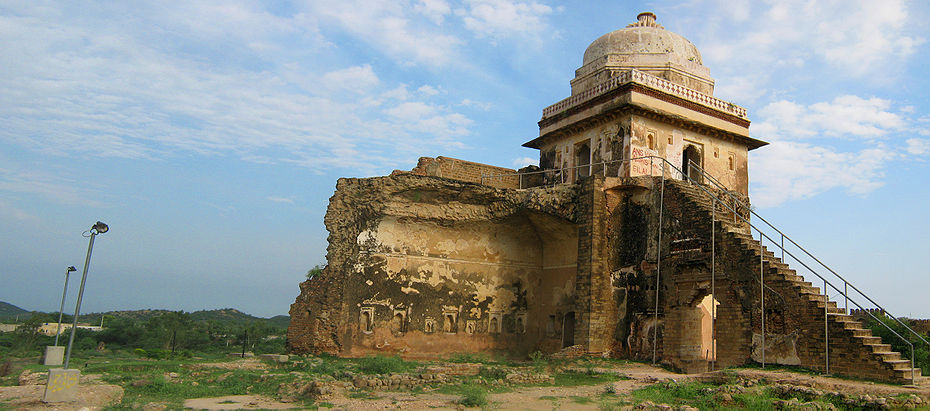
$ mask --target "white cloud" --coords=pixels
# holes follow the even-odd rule
[[[476,37],[483,38],[500,39],[515,36],[528,36],[537,35],[548,31],[548,25],[545,21],[545,16],[552,14],[553,10],[550,6],[534,1],[492,0],[466,0],[466,7],[456,11],[462,17],[465,27],[473,32]]]
[[[271,196],[267,197],[266,198],[266,199],[273,202],[282,203],[293,204],[295,203],[293,199],[285,197]]]
[[[55,155],[87,154],[93,156],[132,158],[166,158],[185,151],[206,155],[232,155],[242,159],[264,163],[289,162],[315,169],[346,168],[362,173],[393,166],[425,150],[451,146],[450,136],[467,135],[472,120],[446,107],[407,123],[382,111],[387,101],[416,102],[404,84],[383,84],[369,63],[326,72],[314,71],[315,59],[304,54],[320,44],[317,39],[297,35],[292,46],[270,54],[253,55],[247,44],[278,41],[277,36],[290,36],[305,15],[278,21],[282,28],[255,28],[255,23],[271,17],[242,17],[244,28],[257,36],[247,40],[233,34],[209,50],[189,51],[204,46],[184,39],[215,35],[208,30],[189,34],[157,12],[142,25],[127,25],[104,15],[72,19],[70,13],[52,8],[22,11],[15,17],[0,16],[0,42],[10,45],[0,55],[0,137],[0,141]],[[162,25],[178,31],[163,36],[150,34]]]
[[[521,158],[516,158],[512,160],[512,166],[517,169],[531,165],[538,165],[538,158],[524,157],[519,157]]]
[[[379,83],[379,79],[372,69],[371,65],[366,65],[350,67],[345,69],[325,73],[322,78],[323,85],[330,87],[350,90],[357,93],[366,92]]]
[[[760,207],[769,207],[778,205],[786,201],[808,198],[830,189],[841,188],[854,195],[864,195],[882,186],[882,167],[896,155],[882,147],[845,153],[804,143],[782,141],[775,143],[753,154],[750,170],[751,174],[751,196],[753,204]]]
[[[789,140],[820,137],[865,138],[876,138],[884,136],[891,132],[903,129],[906,124],[905,119],[899,114],[891,111],[891,101],[877,98],[864,99],[857,96],[846,95],[837,97],[832,102],[820,102],[806,106],[794,102],[783,100],[773,102],[762,108],[758,113],[764,120],[752,125],[752,132],[757,137],[774,141],[779,140]]]
[[[911,138],[911,139],[906,140],[907,148],[906,146],[906,151],[911,154],[916,155],[930,154],[930,140],[924,139]]]
[[[338,2],[319,0],[311,0],[308,4],[310,14],[326,22],[334,23],[349,32],[363,42],[371,45],[375,52],[383,53],[404,64],[408,64],[413,62],[429,66],[443,66],[453,61],[462,40],[423,24],[409,15],[410,10],[406,3],[392,0],[346,0]],[[435,17],[441,14],[441,4],[431,4],[432,9],[420,8],[419,12],[426,12]]]
[[[919,14],[908,12],[915,4],[900,0],[877,1],[863,0],[826,0],[822,1],[788,0],[757,2],[738,2],[711,0],[701,0],[685,5],[695,17],[684,17],[687,26],[701,27],[700,31],[688,35],[698,42],[706,65],[713,70],[720,81],[722,96],[740,98],[746,95],[741,85],[726,82],[748,76],[756,84],[755,91],[766,94],[792,87],[795,79],[810,81],[809,76],[851,78],[872,83],[889,84],[907,67],[906,61],[917,54],[918,47],[925,42],[920,33],[925,33]]]
[[[433,96],[439,94],[439,90],[431,86],[427,85],[423,85],[416,90],[419,92],[427,96]]]
[[[442,24],[446,15],[451,14],[451,8],[447,2],[443,0],[421,0],[416,4],[414,6],[414,10],[426,17],[436,24]]]

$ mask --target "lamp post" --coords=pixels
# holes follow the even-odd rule
[[[68,368],[72,350],[73,342],[76,330],[86,279],[92,252],[94,241],[96,235],[108,232],[108,227],[104,222],[97,221],[90,230],[84,232],[89,234],[89,243],[77,300],[76,304],[74,317],[66,353],[64,365],[64,369]]]
[[[64,305],[70,272],[76,271],[76,269],[73,265],[66,268],[66,277],[64,285],[60,308],[59,312],[60,312],[57,326],[58,326],[56,334],[55,345],[57,347],[59,342],[59,338],[61,331],[61,327],[63,315],[63,305]]]

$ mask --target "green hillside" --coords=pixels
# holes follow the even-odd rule
[[[20,319],[24,319],[28,318],[31,314],[30,312],[19,307],[5,302],[0,301],[0,321],[8,319],[15,319],[18,315]]]

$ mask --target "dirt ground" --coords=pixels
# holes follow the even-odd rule
[[[568,387],[528,387],[516,388],[510,392],[489,394],[490,408],[513,410],[557,409],[562,410],[596,410],[599,403],[585,399],[596,397],[607,389],[606,384]],[[118,403],[124,394],[120,386],[103,384],[92,378],[82,381],[76,402],[52,404],[41,403],[44,385],[30,385],[0,388],[0,408],[31,410],[94,410]],[[910,388],[864,381],[850,380],[778,370],[750,370],[728,371],[730,377],[734,373],[741,378],[766,380],[772,384],[776,383],[804,386],[826,391],[887,396],[902,394],[914,394],[930,401],[930,387]],[[416,410],[439,409],[462,409],[456,402],[459,396],[432,392],[415,394],[395,391],[370,391],[368,398],[349,398],[341,396],[321,399],[317,402],[338,410],[376,410],[393,409]],[[629,363],[598,369],[598,371],[620,373],[630,378],[611,383],[616,394],[621,395],[660,381],[719,380],[725,378],[722,373],[679,374],[645,364]],[[279,409],[302,408],[299,404],[287,403],[255,395],[240,395],[208,398],[195,398],[184,401],[185,408],[212,410],[245,409]],[[259,362],[245,361],[239,364],[218,363],[224,367],[262,368]],[[160,404],[151,404],[145,408],[161,409]]]
[[[589,386],[561,387],[534,387],[516,388],[513,392],[489,394],[492,409],[517,410],[598,410],[598,402],[584,402],[584,398],[595,397],[606,390],[605,384]],[[735,372],[740,377],[752,379],[765,379],[770,383],[777,383],[806,386],[824,391],[836,391],[850,393],[889,396],[900,394],[915,394],[925,399],[930,399],[930,387],[910,388],[863,381],[849,380],[784,371],[740,370]],[[464,409],[455,402],[460,398],[455,395],[432,393],[413,394],[393,391],[372,391],[369,398],[359,399],[342,397],[322,399],[336,410],[374,410],[397,409],[411,410]],[[619,372],[631,378],[611,383],[616,394],[628,394],[635,390],[661,381],[716,380],[723,377],[721,373],[679,374],[645,364],[631,363],[609,368],[598,368],[603,372]],[[295,405],[254,396],[238,396],[195,399],[186,401],[185,407],[209,410],[238,409],[286,409]]]

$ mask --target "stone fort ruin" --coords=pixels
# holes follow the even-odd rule
[[[587,49],[571,83],[571,96],[543,110],[538,137],[523,145],[540,150],[539,166],[515,170],[444,157],[422,158],[414,169],[382,177],[339,179],[324,220],[329,235],[328,264],[321,274],[301,284],[299,296],[291,307],[288,346],[292,352],[359,356],[374,353],[399,353],[409,357],[440,357],[463,352],[497,352],[516,356],[566,351],[657,361],[692,373],[754,362],[795,365],[852,376],[908,383],[920,377],[912,364],[846,312],[848,305],[864,301],[845,280],[823,277],[829,292],[845,291],[841,308],[785,262],[795,259],[817,283],[829,268],[808,263],[790,238],[771,233],[750,210],[748,195],[748,152],[768,144],[751,137],[746,109],[713,97],[714,82],[696,47],[683,37],[663,28],[652,13],[641,13],[635,23],[597,38]]]

